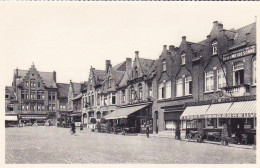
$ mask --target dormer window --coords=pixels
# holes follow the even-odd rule
[[[212,45],[212,49],[213,55],[216,55],[218,51],[217,50],[217,41],[215,41],[217,40],[213,41]]]
[[[185,53],[182,53],[181,55],[181,59],[182,65],[185,65],[186,63],[186,57]]]
[[[166,71],[166,61],[165,58],[162,62],[163,72]]]
[[[135,77],[138,78],[138,70],[136,66],[135,69]]]

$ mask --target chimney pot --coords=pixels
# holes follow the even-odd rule
[[[105,67],[106,67],[106,71],[107,73],[111,64],[111,61],[109,60],[104,61],[106,62]]]
[[[135,56],[138,57],[139,55],[139,51],[135,51]]]
[[[53,71],[53,79],[56,84],[56,71]]]
[[[169,48],[169,50],[174,50],[175,46],[174,45],[170,45]]]
[[[165,51],[167,50],[167,45],[163,45],[164,52]]]
[[[132,67],[132,58],[126,58],[126,71],[130,71]]]
[[[218,24],[218,21],[214,21],[213,24]]]
[[[186,41],[186,36],[183,36],[182,39],[182,41]]]

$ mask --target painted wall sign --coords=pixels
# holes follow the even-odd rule
[[[223,55],[223,60],[225,61],[230,60],[236,58],[242,57],[248,55],[256,53],[256,46],[254,45],[241,49],[237,50],[224,54]]]

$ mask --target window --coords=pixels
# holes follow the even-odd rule
[[[35,87],[35,80],[33,79],[30,80],[30,85],[31,87]]]
[[[40,87],[41,86],[39,81],[38,83],[38,87]]]
[[[226,69],[224,68],[221,68],[217,69],[217,89],[222,89],[220,88],[226,87],[226,77],[225,79]]]
[[[108,87],[110,88],[112,84],[112,81],[110,76],[108,79]]]
[[[220,118],[216,119],[218,120],[218,128],[221,127],[223,127],[226,122],[226,119],[224,118]]]
[[[216,128],[217,126],[217,118],[206,118],[206,127],[212,128]]]
[[[35,91],[31,91],[31,98],[32,100],[36,99],[36,92]]]
[[[152,83],[148,83],[148,96],[151,97],[153,96],[152,91]]]
[[[217,41],[213,41],[212,46],[213,55],[216,55],[218,51],[217,50]]]
[[[107,100],[107,96],[104,96],[104,105],[107,106],[108,104]]]
[[[166,98],[171,98],[171,81],[168,81],[166,84]]]
[[[215,90],[214,89],[214,71],[209,71],[205,73],[205,91],[207,92]]]
[[[159,99],[161,99],[165,98],[165,88],[164,83],[160,83],[162,84],[159,84]]]
[[[100,102],[101,98],[99,97],[101,97],[99,93],[98,92],[97,99],[97,106],[100,106]]]
[[[101,112],[97,112],[97,119],[101,119]]]
[[[181,61],[182,65],[185,65],[186,63],[186,57],[185,53],[182,53],[181,56]]]
[[[142,99],[143,95],[143,90],[141,82],[139,85],[138,83],[138,89],[139,95],[139,99]]]
[[[236,86],[243,84],[244,84],[244,63],[242,62],[236,62],[238,63],[234,63],[233,67],[234,73],[234,79],[233,84]]]
[[[43,99],[44,99],[44,91],[37,91],[37,98],[38,100]]]
[[[25,83],[25,86],[29,87],[27,86],[29,86],[29,82],[27,80]]]
[[[181,78],[177,79],[176,86],[176,97],[184,96],[183,95],[183,80],[184,79]]]
[[[6,99],[10,98],[9,97],[6,93],[5,98]]]
[[[91,102],[92,100],[92,105],[95,106],[94,101],[94,95],[92,94],[91,98],[92,98]]]
[[[125,102],[126,100],[125,90],[122,90],[122,97],[121,102]]]
[[[132,85],[130,89],[131,95],[131,100],[135,100],[135,91],[133,86]]]
[[[21,106],[21,110],[25,110],[25,107],[23,103]]]
[[[56,108],[55,104],[52,104],[52,111],[55,111],[56,109]]]
[[[135,77],[138,78],[138,69],[139,68],[135,67]]]
[[[253,61],[253,83],[252,81],[253,85],[256,85],[256,58],[254,58]]]
[[[192,93],[192,77],[191,76],[187,76],[186,78],[185,76],[185,95],[191,95]]]
[[[55,100],[56,97],[55,92],[49,92],[48,99],[51,100]]]
[[[116,103],[116,94],[115,93],[111,93],[112,100],[110,101],[112,101],[112,105],[115,105]]]
[[[30,110],[29,109],[29,105],[27,103],[26,107],[26,111]]]
[[[162,62],[163,71],[166,71],[166,61],[165,58]]]

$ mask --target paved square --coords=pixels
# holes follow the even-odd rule
[[[251,149],[243,149],[209,144],[180,141],[164,138],[147,138],[144,136],[128,136],[100,133],[94,133],[87,131],[84,133],[79,133],[77,129],[76,135],[71,135],[69,128],[46,127],[40,126],[38,127],[8,128],[5,129],[6,133],[6,163],[30,163],[34,164],[47,163],[126,163],[180,163],[209,163],[256,163],[256,151]]]

